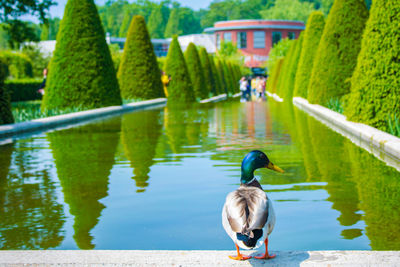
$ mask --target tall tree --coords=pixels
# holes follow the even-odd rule
[[[400,48],[399,44],[400,28],[400,16],[400,2],[395,0],[377,0],[372,3],[370,17],[366,25],[362,41],[360,54],[359,54],[356,68],[351,79],[351,91],[348,100],[348,104],[345,108],[345,113],[349,119],[365,123],[384,130],[389,130],[389,120],[395,121],[395,116],[400,119]]]
[[[187,48],[184,55],[193,87],[193,88],[196,98],[200,99],[204,99],[208,97],[208,93],[210,92],[206,89],[208,89],[205,83],[204,73],[204,69],[202,67],[196,46],[191,42]]]
[[[270,20],[274,19],[285,20],[297,20],[305,22],[310,14],[314,9],[314,4],[307,2],[302,2],[298,0],[276,0],[273,7],[260,11],[262,18]]]
[[[361,40],[366,21],[368,17],[368,12],[364,0],[336,0],[333,5],[326,22],[323,33],[320,40],[314,61],[310,82],[308,88],[308,100],[312,103],[317,103],[322,105],[326,105],[333,99],[338,99],[349,92],[350,88],[350,83],[346,80],[351,77],[357,62],[357,57],[361,47]]]
[[[154,9],[153,10],[149,18],[148,25],[148,27],[151,38],[162,38],[164,37],[165,25],[161,8],[161,6]]]
[[[207,87],[207,91],[212,93],[212,95],[216,95],[216,87],[213,74],[212,69],[207,51],[203,46],[199,51],[199,56],[202,68],[203,68],[204,72],[205,86]]]
[[[119,87],[109,49],[105,40],[105,36],[96,7],[93,0],[69,0],[66,5],[63,19],[60,26],[60,31],[57,37],[56,49],[49,65],[49,72],[46,85],[44,97],[42,103],[42,109],[47,109],[64,108],[74,106],[81,106],[87,108],[92,108],[115,105],[121,105],[121,100]]]
[[[303,42],[303,48],[300,50],[302,51],[300,57],[299,64],[296,76],[294,95],[303,97],[307,99],[309,82],[311,75],[311,71],[313,67],[315,55],[324,29],[325,23],[324,16],[322,12],[318,11],[314,11],[310,16],[308,20],[306,30],[302,34],[304,39]]]
[[[161,80],[160,71],[158,67],[157,61],[147,28],[143,17],[138,15],[133,17],[128,33],[127,39],[125,44],[124,51],[121,61],[118,73],[118,78],[120,86],[121,94],[124,99],[136,99],[140,98],[145,99],[150,99],[164,96]]]
[[[180,23],[179,10],[175,8],[171,12],[165,29],[164,36],[164,37],[168,38],[173,36],[174,35],[179,35],[183,33],[183,32],[180,28]]]
[[[186,63],[180,46],[176,34],[172,40],[170,45],[165,64],[165,70],[167,74],[171,76],[171,80],[168,86],[168,103],[190,103],[195,101],[195,96]]]

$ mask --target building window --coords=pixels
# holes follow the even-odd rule
[[[225,32],[223,35],[224,42],[231,42],[232,37],[231,39],[231,33],[229,32]]]
[[[265,48],[265,32],[263,31],[254,31],[253,35],[254,39],[254,48]]]
[[[295,39],[295,32],[288,32],[288,39],[292,40]]]
[[[272,47],[282,39],[282,33],[280,32],[272,32]]]
[[[240,48],[246,48],[247,46],[247,36],[246,32],[238,32],[237,35],[237,47]]]
[[[220,40],[221,42],[220,38],[220,34],[216,34],[216,43],[217,49],[220,49]]]

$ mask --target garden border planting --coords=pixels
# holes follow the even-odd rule
[[[325,124],[337,132],[348,138],[357,145],[363,148],[388,164],[388,165],[393,167],[400,171],[400,138],[394,136],[367,125],[359,123],[348,121],[345,116],[322,106],[315,104],[310,104],[306,99],[299,97],[293,97],[293,104]]]

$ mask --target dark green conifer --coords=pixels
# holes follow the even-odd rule
[[[121,104],[121,97],[115,71],[108,46],[107,45],[103,28],[93,0],[69,0],[66,5],[64,14],[57,37],[56,47],[50,63],[44,97],[42,103],[42,109],[48,109],[74,107],[80,106],[86,108],[95,108]]]
[[[357,58],[361,45],[361,39],[368,13],[364,0],[336,0],[333,5],[327,19],[314,61],[310,82],[308,88],[308,100],[312,103],[327,105],[330,100],[337,99],[350,92],[350,84],[347,80],[351,77],[357,62]]]
[[[285,55],[283,64],[281,68],[280,75],[279,75],[276,87],[276,94],[280,96],[282,96],[282,91],[283,93],[285,84],[284,86],[285,81],[287,78],[288,69],[294,52],[295,46],[295,40],[291,40],[290,43],[290,45],[286,55]]]
[[[227,94],[228,96],[228,85],[227,80],[225,76],[223,64],[221,60],[220,59],[216,59],[216,69],[221,82],[220,83],[221,87],[219,87],[223,90],[221,90],[221,94]]]
[[[123,54],[118,72],[118,80],[120,85],[121,95],[123,99],[151,99],[160,97],[164,97],[163,87],[162,87],[160,70],[159,70],[156,57],[154,51],[146,26],[144,18],[138,15],[133,17],[126,41]]]
[[[303,34],[302,33],[304,40],[302,46],[300,58],[299,60],[297,74],[296,73],[295,91],[294,95],[302,97],[307,99],[308,91],[308,87],[311,75],[311,71],[313,68],[313,64],[314,60],[325,24],[325,21],[323,13],[319,11],[315,11],[311,13],[311,14],[307,22],[307,26]]]
[[[276,91],[276,87],[277,83],[280,73],[281,68],[284,60],[284,58],[280,58],[274,66],[270,73],[267,83],[267,91],[271,93],[275,93]]]
[[[165,64],[165,70],[168,75],[170,75],[171,79],[168,86],[168,103],[189,103],[195,101],[195,96],[192,84],[190,78],[185,60],[180,46],[176,36],[174,36],[171,42],[167,56]]]
[[[202,67],[204,71],[205,86],[207,86],[208,93],[209,92],[211,92],[212,95],[217,95],[216,92],[216,88],[213,74],[212,69],[207,51],[206,50],[203,46],[199,51],[199,56],[201,63]]]
[[[286,89],[282,95],[282,98],[287,99],[292,99],[294,93],[296,76],[297,75],[298,65],[302,49],[303,38],[303,34],[301,34],[297,40],[296,45],[293,56],[288,72],[288,76],[286,84]]]
[[[196,98],[200,99],[204,99],[208,97],[209,92],[205,82],[204,72],[197,50],[196,46],[191,42],[188,46],[184,54],[186,63],[191,80],[193,88]]]
[[[224,92],[223,86],[222,83],[221,78],[217,69],[214,58],[212,55],[209,55],[209,60],[213,77],[214,81],[214,86],[216,94],[217,95],[223,94]]]
[[[400,48],[399,44],[400,30],[400,2],[396,0],[378,0],[373,2],[370,12],[370,17],[366,25],[361,47],[361,51],[358,57],[357,66],[351,79],[351,92],[348,100],[348,104],[345,108],[345,113],[349,119],[365,123],[383,130],[389,130],[389,117],[393,123],[395,114],[400,119]]]
[[[2,59],[0,59],[0,125],[13,123],[14,121],[13,115],[11,109],[10,97],[9,92],[6,91],[6,88],[4,83],[5,77],[6,79],[7,67],[5,63],[4,63]]]
[[[148,22],[148,27],[151,38],[164,38],[165,22],[164,24],[162,11],[160,6],[159,6],[155,8],[154,8],[151,13]]]
[[[165,29],[164,36],[166,38],[172,37],[174,35],[178,35],[182,34],[182,31],[180,29],[180,23],[179,12],[178,8],[173,8],[168,19],[168,21]]]

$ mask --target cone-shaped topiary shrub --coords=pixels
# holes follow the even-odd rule
[[[154,51],[146,26],[144,18],[138,15],[133,17],[131,24],[129,28],[123,54],[119,68],[118,77],[122,99],[151,99],[160,97],[164,97],[163,86],[161,82],[161,76],[156,57]]]
[[[177,8],[173,8],[169,16],[167,24],[165,29],[164,36],[165,38],[171,37],[174,35],[179,35],[183,32],[179,29],[180,20],[179,15],[179,9]]]
[[[284,92],[285,83],[287,76],[289,66],[292,59],[295,47],[295,40],[291,40],[290,42],[291,42],[287,53],[284,58],[286,58],[285,59],[281,68],[280,74],[278,78],[278,81],[276,87],[276,94],[279,94],[277,95],[282,96],[283,90]]]
[[[164,25],[163,17],[162,13],[161,6],[157,6],[159,7],[154,8],[151,13],[148,22],[148,27],[150,35],[153,38],[163,38],[164,36]]]
[[[231,62],[227,62],[227,66],[229,73],[231,77],[232,91],[233,94],[238,93],[236,92],[240,91],[239,80],[241,79],[238,79],[233,69],[233,66]]]
[[[206,50],[203,46],[199,51],[199,56],[202,67],[204,71],[205,86],[207,86],[207,87],[208,92],[212,92],[210,93],[215,96],[216,94],[216,88],[213,74],[212,69],[207,51]]]
[[[395,0],[378,0],[373,2],[370,12],[370,17],[367,23],[362,42],[361,51],[358,58],[358,62],[351,81],[351,91],[345,111],[349,119],[359,121],[384,130],[389,130],[389,117],[396,116],[400,119],[400,48],[399,44],[400,32],[400,2]]]
[[[216,68],[221,81],[222,89],[222,93],[224,93],[228,94],[229,90],[228,92],[229,87],[226,75],[224,70],[224,66],[222,60],[220,59],[216,59]]]
[[[294,93],[295,87],[296,74],[298,69],[298,65],[302,49],[303,38],[303,34],[301,34],[297,40],[296,42],[296,46],[294,51],[292,61],[289,67],[286,84],[285,85],[286,89],[282,95],[282,98],[287,99],[292,99]]]
[[[121,97],[115,71],[108,46],[107,45],[103,28],[93,0],[69,0],[65,8],[64,16],[61,22],[59,31],[57,35],[57,41],[55,50],[49,66],[49,71],[46,84],[45,93],[42,103],[42,110],[49,109],[79,106],[86,108],[94,108],[121,104]]]
[[[291,74],[292,65],[296,59],[295,57],[295,53],[298,46],[298,40],[294,40],[290,49],[288,55],[290,54],[290,56],[289,61],[285,70],[284,76],[284,80],[282,82],[279,94],[283,99],[288,99],[286,100],[291,101],[291,97],[293,89],[294,88],[289,88],[289,78]]]
[[[361,45],[361,39],[368,13],[364,0],[336,0],[333,5],[327,19],[314,61],[311,77],[308,89],[308,100],[312,103],[318,103],[326,106],[331,99],[337,99],[346,94],[349,93],[350,83],[346,80],[351,77],[357,62],[357,58]]]
[[[176,36],[174,36],[171,42],[165,63],[165,70],[168,75],[170,75],[171,79],[168,86],[168,103],[172,103],[177,102],[186,103],[195,102],[195,96],[190,78],[185,60],[180,46]]]
[[[196,46],[191,42],[188,46],[184,54],[186,63],[189,73],[196,98],[200,99],[204,99],[208,97],[209,92],[207,86],[205,82],[204,72],[197,50]]]
[[[6,65],[3,61],[4,60],[0,59],[0,125],[5,124],[13,123],[14,119],[12,114],[10,100],[10,96],[6,89],[4,81],[6,77],[7,70],[7,66]]]
[[[297,74],[296,73],[295,92],[295,96],[300,96],[307,99],[308,91],[308,87],[313,67],[314,60],[325,24],[325,21],[323,13],[319,11],[315,11],[311,13],[311,14],[307,22],[307,26],[303,34],[302,34],[304,39],[303,41],[300,58],[299,60]]]
[[[211,55],[209,55],[209,60],[211,68],[214,81],[215,91],[216,91],[216,95],[219,95],[224,93],[224,91],[221,78],[217,69],[215,61],[213,56]]]
[[[279,59],[271,71],[270,75],[267,82],[267,91],[269,91],[271,93],[275,93],[276,91],[276,87],[277,83],[284,60],[284,58],[280,58],[282,59]]]

